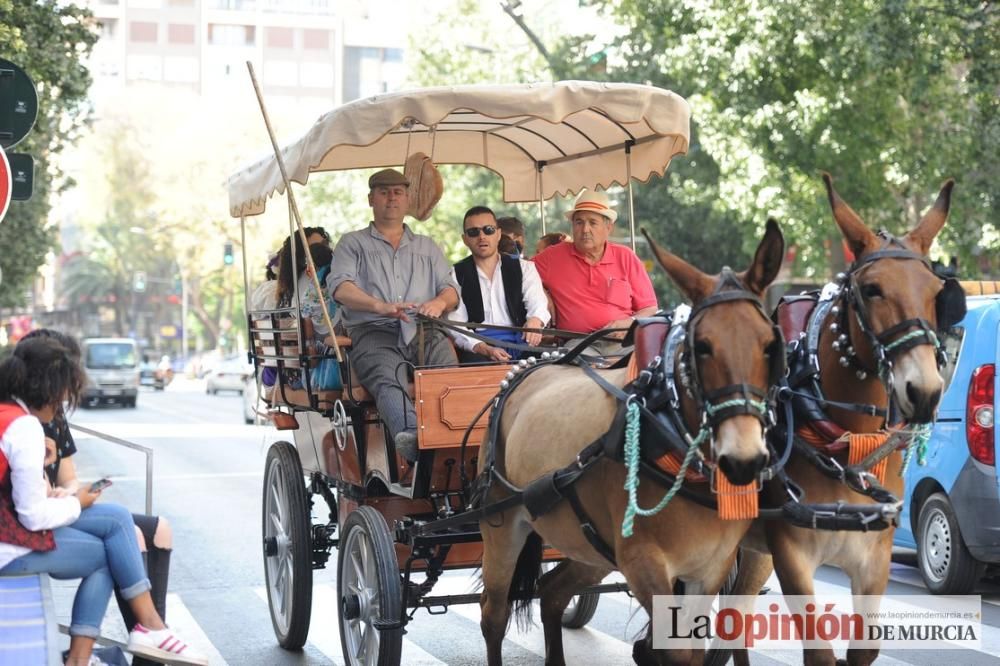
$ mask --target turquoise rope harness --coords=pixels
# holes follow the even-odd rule
[[[622,524],[621,536],[628,538],[633,536],[635,515],[650,517],[657,514],[665,508],[680,489],[688,468],[700,446],[710,434],[710,428],[703,426],[696,437],[688,438],[689,444],[683,460],[672,484],[658,504],[648,510],[639,506],[637,494],[640,481],[639,475],[640,459],[640,409],[634,401],[630,401],[627,406],[624,451],[627,474],[624,488],[628,491],[628,502]],[[745,404],[750,406],[762,413],[766,413],[767,405],[765,401],[753,401],[746,399],[733,399],[716,405],[706,404],[706,412],[710,415],[724,409]]]
[[[930,436],[932,428],[931,424],[923,424],[912,429],[912,434],[904,455],[903,463],[898,474],[902,477],[905,473],[915,450],[917,457],[917,464],[920,466],[927,466],[926,458]]]

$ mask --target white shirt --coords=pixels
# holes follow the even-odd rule
[[[492,324],[504,326],[514,326],[507,306],[501,270],[502,261],[498,261],[492,277],[487,277],[477,265],[477,269],[484,310],[484,324]],[[538,318],[543,326],[547,325],[551,317],[546,296],[537,269],[532,262],[519,258],[522,274],[522,295],[526,309],[526,318]],[[470,351],[481,341],[453,330],[448,330],[449,334],[460,348]],[[469,321],[467,308],[460,298],[457,308],[447,316],[452,321]],[[453,267],[451,278],[457,282],[457,276]]]
[[[271,280],[262,283],[255,288],[250,297],[250,307],[252,311],[263,310],[272,310],[277,309],[277,281]],[[256,316],[255,319],[260,319],[264,316]]]
[[[16,419],[10,424],[0,440],[0,448],[10,464],[13,500],[19,520],[24,527],[33,531],[53,529],[71,524],[78,519],[81,509],[79,500],[74,496],[56,498],[47,496],[48,486],[43,473],[45,453],[44,432],[38,419],[28,414]],[[0,569],[15,559],[32,551],[28,548],[11,544],[0,543]]]

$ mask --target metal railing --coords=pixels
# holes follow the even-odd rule
[[[102,440],[144,453],[146,461],[145,506],[145,515],[153,515],[152,506],[153,478],[153,449],[79,425],[70,422],[70,428],[90,435]]]

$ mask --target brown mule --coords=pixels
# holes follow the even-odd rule
[[[833,216],[855,256],[857,268],[851,278],[863,305],[862,315],[875,338],[862,331],[856,307],[845,301],[838,306],[850,310],[845,318],[832,311],[823,322],[818,347],[821,391],[828,400],[873,405],[885,410],[890,400],[886,385],[892,386],[892,397],[903,419],[914,424],[933,420],[943,387],[934,347],[920,330],[921,322],[938,325],[936,304],[943,287],[941,279],[922,260],[947,219],[953,180],[945,183],[933,207],[910,232],[896,242],[891,252],[873,256],[887,248],[886,237],[873,233],[835,191],[829,174],[824,174]],[[870,532],[809,530],[778,521],[756,521],[744,542],[739,573],[733,595],[755,595],[774,570],[786,595],[814,595],[813,576],[819,565],[832,564],[850,576],[852,594],[882,597],[888,582],[894,528]],[[828,477],[794,451],[786,467],[787,474],[804,489],[807,503],[847,502],[852,504],[871,503],[870,498],[852,491],[842,482]],[[832,407],[827,411],[834,424],[851,433],[874,433],[883,427],[884,418]],[[888,456],[883,485],[898,498],[903,498],[902,452],[896,450]],[[893,342],[907,336],[918,338],[912,346],[901,342],[881,380],[875,345],[892,350]],[[832,649],[804,650],[804,664],[833,664],[837,662]],[[878,649],[848,649],[847,663],[866,666],[877,658]],[[733,653],[736,664],[750,664],[745,650]],[[846,335],[848,340],[835,344],[839,335]],[[774,500],[783,501],[774,488]],[[854,358],[844,352],[851,346]],[[839,320],[840,329],[830,328]],[[849,330],[841,330],[845,320]]]
[[[514,595],[527,612],[529,602],[523,600],[535,591],[544,542],[570,558],[544,576],[539,585],[547,664],[564,664],[560,619],[569,600],[585,586],[598,582],[617,565],[641,604],[651,616],[653,595],[671,595],[676,580],[684,580],[687,593],[716,594],[731,570],[737,545],[750,525],[751,520],[722,521],[715,512],[678,495],[657,516],[636,518],[634,536],[625,539],[620,532],[627,505],[625,465],[603,458],[576,482],[577,496],[601,538],[613,549],[615,564],[601,555],[582,534],[580,522],[566,500],[535,520],[522,505],[481,521],[484,550],[482,571],[481,622],[490,666],[502,665],[501,646],[510,620]],[[583,448],[609,430],[619,403],[579,367],[552,365],[535,370],[510,392],[495,445],[496,468],[520,488],[548,473],[573,463]],[[758,306],[746,299],[717,303],[693,316],[694,354],[697,376],[704,391],[740,384],[767,389],[771,373],[767,352],[784,353],[779,339]],[[706,458],[718,460],[728,479],[739,485],[755,478],[768,459],[761,420],[743,413],[723,419],[712,431],[711,444],[702,448]],[[770,221],[749,270],[737,275],[745,290],[759,298],[779,271],[785,245],[777,224]],[[722,278],[705,274],[650,241],[658,261],[696,307],[720,287]],[[664,488],[647,478],[638,489],[640,507],[653,507],[664,494]],[[689,650],[645,656],[663,663],[700,662],[701,654]],[[681,396],[688,428],[696,434],[702,417],[692,398]],[[598,371],[605,381],[619,388],[627,383],[626,369]],[[485,503],[490,504],[510,495],[502,485],[493,483]],[[481,455],[480,474],[488,457]]]

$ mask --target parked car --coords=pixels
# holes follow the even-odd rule
[[[997,474],[996,459],[997,444],[994,423],[1000,317],[1000,295],[967,297],[968,314],[943,340],[949,361],[943,371],[947,383],[928,445],[925,466],[918,465],[915,454],[905,472],[906,494],[900,527],[895,531],[895,545],[917,549],[917,562],[922,578],[930,591],[937,594],[964,594],[973,590],[989,565],[1000,563],[1000,478]]]
[[[248,363],[247,358],[242,356],[231,357],[221,362],[207,374],[206,393],[215,395],[221,390],[230,390],[243,394],[247,378],[253,376],[254,370],[252,364]]]

